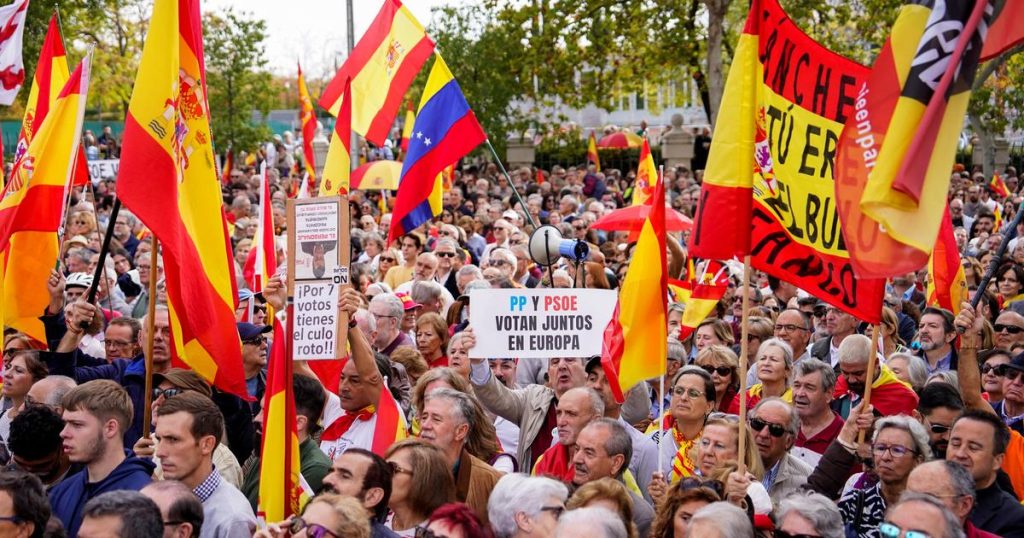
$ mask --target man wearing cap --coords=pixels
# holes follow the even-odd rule
[[[1019,354],[1008,363],[1002,366],[1005,372],[1003,383],[1004,398],[999,402],[992,404],[993,410],[1011,430],[1024,435],[1024,354]]]
[[[236,325],[242,345],[242,362],[248,394],[256,400],[253,411],[258,411],[260,401],[262,400],[266,385],[267,341],[265,334],[271,331],[272,327],[267,325],[260,327],[248,322],[238,322]]]

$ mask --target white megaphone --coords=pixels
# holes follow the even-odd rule
[[[583,241],[563,238],[562,234],[555,226],[545,225],[536,229],[532,234],[529,241],[529,250],[531,258],[541,266],[553,266],[561,256],[576,263],[585,260],[589,254],[589,245]]]

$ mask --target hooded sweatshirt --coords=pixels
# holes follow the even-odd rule
[[[126,459],[113,469],[108,476],[95,483],[88,483],[88,473],[86,469],[66,479],[50,491],[49,498],[54,515],[61,520],[69,536],[77,536],[82,520],[83,509],[86,503],[95,496],[111,491],[122,490],[138,491],[150,483],[155,464],[151,460],[139,458],[125,450]]]

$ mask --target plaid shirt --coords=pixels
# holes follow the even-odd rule
[[[199,499],[201,503],[205,503],[221,484],[221,478],[219,473],[214,467],[209,476],[194,489],[193,492]]]

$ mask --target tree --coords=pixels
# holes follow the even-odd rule
[[[1009,129],[1016,130],[1024,129],[1024,117],[1019,113],[1008,114],[1007,112],[1024,110],[1024,53],[1024,45],[1012,48],[984,64],[980,67],[972,87],[972,95],[968,107],[968,120],[977,137],[977,142],[974,146],[974,163],[981,162],[985,174],[989,176],[996,171],[996,138]]]
[[[266,115],[275,101],[276,95],[271,86],[272,76],[268,71],[265,51],[266,23],[247,14],[237,14],[231,8],[219,14],[206,13],[204,20],[208,99],[211,111],[211,130],[218,148],[232,147],[237,150],[251,150],[271,134],[266,126],[252,122],[253,111]]]

